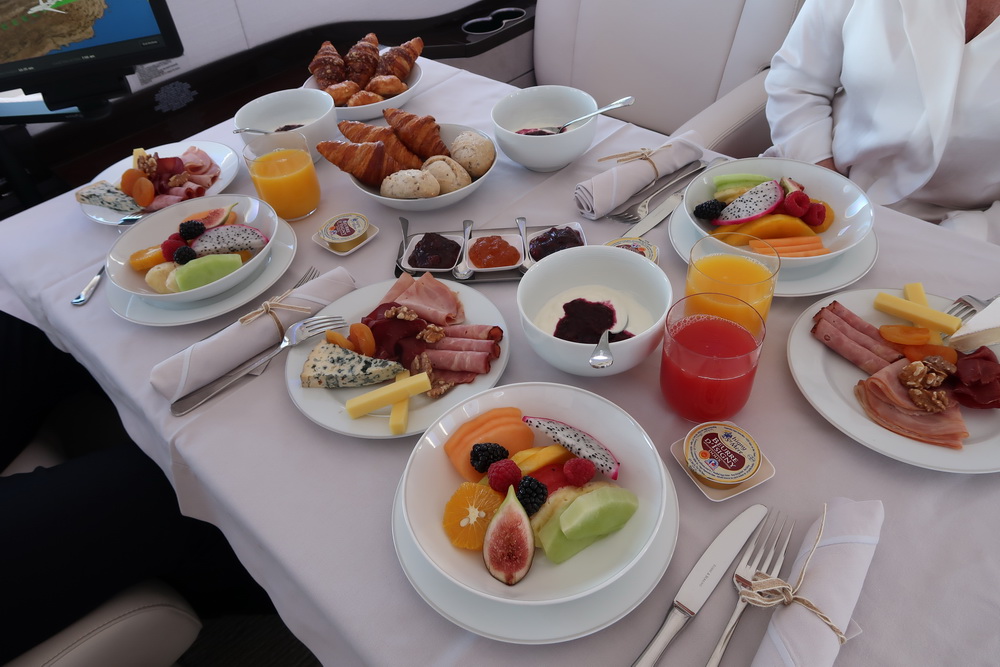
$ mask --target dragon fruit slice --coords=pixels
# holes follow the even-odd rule
[[[771,180],[752,188],[728,204],[722,211],[718,218],[712,222],[718,225],[729,225],[741,223],[756,219],[773,212],[781,203],[785,196],[785,192],[778,180]]]
[[[593,462],[597,468],[612,480],[617,480],[620,464],[615,456],[602,444],[590,435],[563,422],[547,418],[524,416],[521,421],[536,429],[580,458],[585,458]]]
[[[208,229],[194,240],[191,246],[199,257],[212,254],[222,254],[246,251],[254,253],[263,248],[269,240],[267,236],[257,229],[247,225],[237,224],[219,226]]]

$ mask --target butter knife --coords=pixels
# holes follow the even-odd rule
[[[629,238],[637,238],[642,236],[658,225],[668,217],[682,201],[683,197],[683,192],[675,192],[669,196],[655,208],[643,219],[625,232],[624,237]]]

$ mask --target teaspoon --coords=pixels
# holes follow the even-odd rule
[[[613,356],[611,352],[609,339],[610,329],[605,329],[600,338],[589,360],[591,366],[596,369],[601,369],[609,367],[613,364]]]
[[[538,133],[544,133],[559,134],[570,125],[614,109],[632,105],[636,99],[632,96],[628,96],[568,122],[560,126],[552,126],[537,128]]]
[[[87,284],[80,294],[75,297],[71,300],[71,304],[75,306],[81,306],[87,303],[97,287],[105,270],[105,265],[102,265],[97,273]]]
[[[242,133],[266,134],[270,134],[273,132],[258,129],[250,128],[237,128],[232,131],[237,134]]]
[[[465,280],[469,278],[474,274],[474,270],[470,268],[467,257],[469,241],[470,241],[472,228],[474,224],[472,220],[465,220],[463,223],[463,239],[462,258],[458,265],[452,270],[453,275],[456,279]]]

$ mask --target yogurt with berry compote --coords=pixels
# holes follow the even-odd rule
[[[543,331],[551,335],[575,342],[596,343],[604,328],[610,328],[610,341],[628,338],[648,329],[655,323],[649,310],[628,293],[601,285],[592,284],[571,287],[555,295],[542,307],[533,322]],[[610,309],[610,319],[604,320],[608,309]]]

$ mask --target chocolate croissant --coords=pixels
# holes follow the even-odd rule
[[[383,116],[403,143],[412,151],[420,157],[425,160],[434,155],[441,155],[450,156],[450,152],[440,136],[440,127],[432,115],[421,116],[395,108],[390,108],[383,111]]]
[[[346,78],[356,83],[363,89],[375,74],[379,60],[378,40],[374,33],[369,33],[361,40],[351,47],[344,57],[347,73]]]
[[[422,38],[416,37],[398,46],[389,48],[381,54],[375,75],[394,75],[404,82],[408,77],[413,65],[422,52],[424,45]]]
[[[422,159],[406,147],[399,139],[391,128],[384,126],[376,126],[360,122],[347,120],[338,122],[338,127],[344,136],[352,142],[358,143],[382,141],[385,145],[389,155],[407,169],[420,169],[423,163]]]
[[[344,60],[330,41],[324,41],[320,48],[307,68],[315,79],[319,88],[323,89],[331,85],[347,79],[347,71]]]
[[[379,188],[385,177],[402,169],[401,165],[389,155],[384,143],[380,141],[374,142],[354,143],[335,141],[322,141],[317,146],[317,150],[322,156],[342,170],[351,174],[364,184],[374,188]]]
[[[395,75],[375,75],[369,82],[365,88],[368,92],[373,92],[385,98],[393,97],[407,90],[408,86],[404,83]]]

